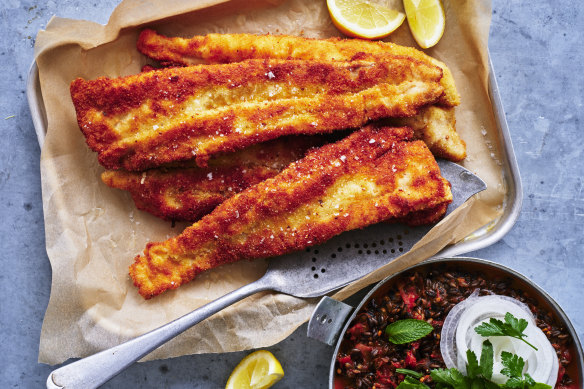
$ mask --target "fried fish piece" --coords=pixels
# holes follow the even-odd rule
[[[285,135],[327,133],[335,130],[360,127],[369,121],[382,118],[411,116],[417,113],[419,108],[437,101],[444,92],[439,82],[442,76],[440,68],[427,65],[407,57],[392,57],[383,62],[356,61],[348,62],[265,60],[250,60],[233,64],[205,65],[163,69],[115,79],[101,78],[89,81],[78,78],[71,83],[71,94],[77,113],[78,124],[92,150],[97,151],[99,162],[108,169],[142,170],[195,157],[198,166],[205,166],[210,156],[220,152],[233,151]]]
[[[423,210],[410,213],[404,217],[391,219],[385,222],[392,223],[403,223],[412,226],[416,226],[432,224],[437,223],[445,214],[447,210],[449,203],[450,202],[439,205],[433,208]]]
[[[445,64],[415,49],[390,43],[365,41],[356,39],[344,39],[334,38],[322,40],[290,36],[239,34],[211,34],[204,36],[195,36],[189,39],[177,37],[165,37],[149,29],[141,31],[137,44],[138,50],[147,56],[167,65],[176,65],[189,66],[204,61],[210,63],[229,63],[255,58],[293,59],[339,61],[348,61],[356,58],[373,60],[384,55],[393,55],[408,56],[420,61],[440,67],[444,73],[440,82],[445,89],[445,93],[439,100],[439,105],[407,120],[395,124],[411,126],[416,132],[416,136],[425,141],[434,155],[454,161],[460,161],[466,157],[466,145],[456,131],[455,125],[454,106],[459,105],[460,99],[452,74]]]
[[[466,145],[455,130],[455,124],[456,122],[454,108],[446,108],[434,106],[429,106],[424,108],[416,115],[411,117],[388,119],[387,123],[394,126],[407,126],[413,129],[415,134],[416,138],[423,140],[435,156],[457,162],[466,158]]]
[[[180,167],[162,167],[142,172],[133,172],[122,170],[107,170],[101,174],[102,181],[110,187],[129,191],[137,208],[150,213],[165,220],[194,222],[211,211],[226,199],[245,189],[277,174],[291,163],[301,158],[311,148],[325,144],[325,138],[316,136],[295,136],[282,138],[256,145],[234,153],[226,154],[210,160],[208,168],[200,168],[194,164],[184,164]]]
[[[403,219],[409,215],[431,210],[435,215],[453,200],[450,185],[441,175],[434,157],[422,141],[412,140],[413,134],[409,128],[374,127],[370,125],[337,142],[312,150],[302,159],[292,164],[275,177],[266,180],[228,199],[181,234],[164,242],[147,244],[143,254],[138,256],[130,267],[130,275],[142,296],[147,299],[191,281],[197,274],[220,265],[245,259],[269,257],[279,255],[321,243],[342,232],[363,227],[386,220]]]
[[[161,35],[150,29],[144,29],[137,40],[137,48],[143,54],[164,64],[189,66],[205,61],[209,63],[227,63],[259,58],[340,61],[349,61],[357,59],[378,60],[386,55],[408,56],[426,64],[440,67],[445,75],[441,80],[445,93],[440,102],[447,106],[455,106],[460,104],[460,97],[457,91],[452,73],[444,63],[414,48],[387,42],[356,39],[342,39],[338,38],[318,39],[281,35],[227,34],[214,33],[203,36],[194,36],[190,38],[168,37]]]

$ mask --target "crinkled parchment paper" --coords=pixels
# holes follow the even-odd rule
[[[164,324],[211,300],[260,277],[266,268],[266,260],[232,264],[206,273],[189,284],[148,301],[143,300],[132,285],[127,270],[135,255],[141,252],[148,241],[164,239],[179,233],[184,225],[174,227],[148,214],[136,210],[128,194],[106,187],[99,178],[103,168],[98,165],[96,154],[89,150],[78,127],[68,85],[76,77],[120,76],[137,73],[146,61],[134,47],[140,29],[147,26],[166,34],[187,36],[212,32],[274,33],[321,37],[339,35],[329,19],[324,0],[297,0],[173,1],[157,2],[126,0],[117,7],[106,26],[86,21],[53,18],[36,39],[36,54],[48,123],[48,133],[42,150],[41,167],[47,250],[53,270],[51,297],[42,328],[39,361],[55,365],[71,357],[82,357],[112,346]],[[499,216],[505,193],[501,169],[497,162],[500,147],[487,90],[487,41],[491,12],[490,1],[451,1],[445,1],[447,27],[442,41],[428,53],[446,62],[452,70],[462,97],[462,104],[457,109],[457,128],[468,146],[468,157],[464,164],[487,182],[489,189],[463,206],[434,228],[413,250],[366,278],[341,290],[334,297],[342,298],[404,267],[432,256],[446,245],[455,242]],[[262,293],[250,297],[204,321],[148,356],[151,360],[194,353],[223,352],[268,346],[284,339],[310,316],[317,299],[306,300],[275,293]],[[390,39],[398,43],[415,46],[406,22]]]

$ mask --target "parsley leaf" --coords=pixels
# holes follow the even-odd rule
[[[528,322],[524,319],[518,319],[514,317],[511,313],[507,312],[504,317],[505,321],[513,331],[515,336],[524,336],[523,332],[526,328],[528,324]]]
[[[416,379],[409,376],[408,376],[395,388],[398,389],[429,389],[429,387],[425,384]]]
[[[471,350],[467,350],[467,377],[455,368],[447,369],[437,369],[430,372],[432,379],[436,384],[436,389],[448,389],[452,388],[457,389],[552,389],[548,384],[538,383],[528,374],[523,374],[523,370],[525,366],[525,361],[517,355],[503,351],[501,354],[501,362],[504,367],[500,372],[509,378],[505,384],[500,385],[490,381],[493,371],[493,346],[489,340],[484,340],[481,352],[480,364],[475,353]],[[402,389],[418,389],[418,387],[403,387]]]
[[[506,388],[519,388],[523,389],[524,385],[524,381],[520,378],[522,377],[512,377],[508,379],[504,386]]]
[[[492,379],[494,354],[493,347],[492,343],[488,340],[483,342],[480,360],[480,364],[481,372],[484,377],[489,380]]]
[[[490,318],[489,322],[483,323],[475,328],[475,331],[480,335],[485,337],[492,336],[509,336],[521,340],[537,351],[538,349],[527,341],[524,337],[528,336],[523,333],[529,323],[524,319],[518,319],[508,312],[504,316],[505,322],[495,318]]]
[[[425,321],[413,319],[405,319],[396,321],[388,325],[385,330],[386,335],[388,335],[388,340],[395,344],[403,344],[415,341],[429,334],[433,330],[433,326]]]
[[[504,351],[501,354],[501,362],[504,367],[501,371],[501,374],[505,375],[511,378],[522,377],[523,373],[523,369],[525,364],[523,359],[517,355]]]
[[[525,373],[524,377],[525,382],[530,386],[532,386],[536,384],[535,380],[529,375],[530,374]]]
[[[500,320],[491,317],[489,322],[485,322],[475,328],[475,332],[484,337],[493,336],[507,336],[503,329],[505,324]]]
[[[423,377],[425,375],[423,374],[413,370],[400,368],[398,368],[394,371],[397,373],[402,374],[409,376],[411,376],[417,379],[419,379]]]
[[[451,368],[449,369],[437,369],[431,371],[431,377],[434,382],[445,384],[450,386],[456,389],[470,389],[470,380],[466,377],[459,371],[455,368]]]
[[[478,360],[476,355],[473,351],[469,350],[467,350],[466,355],[467,353],[467,358],[468,362],[467,367],[467,373],[468,377],[473,378],[478,377],[481,373],[481,369],[480,369]]]

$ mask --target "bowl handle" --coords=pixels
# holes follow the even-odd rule
[[[347,318],[353,309],[353,307],[342,302],[333,299],[329,297],[323,297],[316,307],[309,321],[308,325],[307,336],[320,341],[329,345],[334,345]]]

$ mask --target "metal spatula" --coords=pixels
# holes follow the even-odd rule
[[[271,290],[299,297],[318,297],[337,289],[368,274],[406,252],[430,230],[432,226],[424,226],[412,228],[394,224],[381,223],[365,229],[342,234],[319,246],[276,258],[270,260],[268,270],[262,278],[203,306],[196,310],[157,329],[117,346],[57,369],[50,374],[47,381],[47,388],[94,388],[106,382],[130,365],[169,340],[208,317],[245,297],[264,290]],[[448,210],[450,212],[466,201],[470,196],[485,189],[485,183],[476,176],[460,166],[450,162],[438,161],[443,176],[451,183],[454,199]]]

